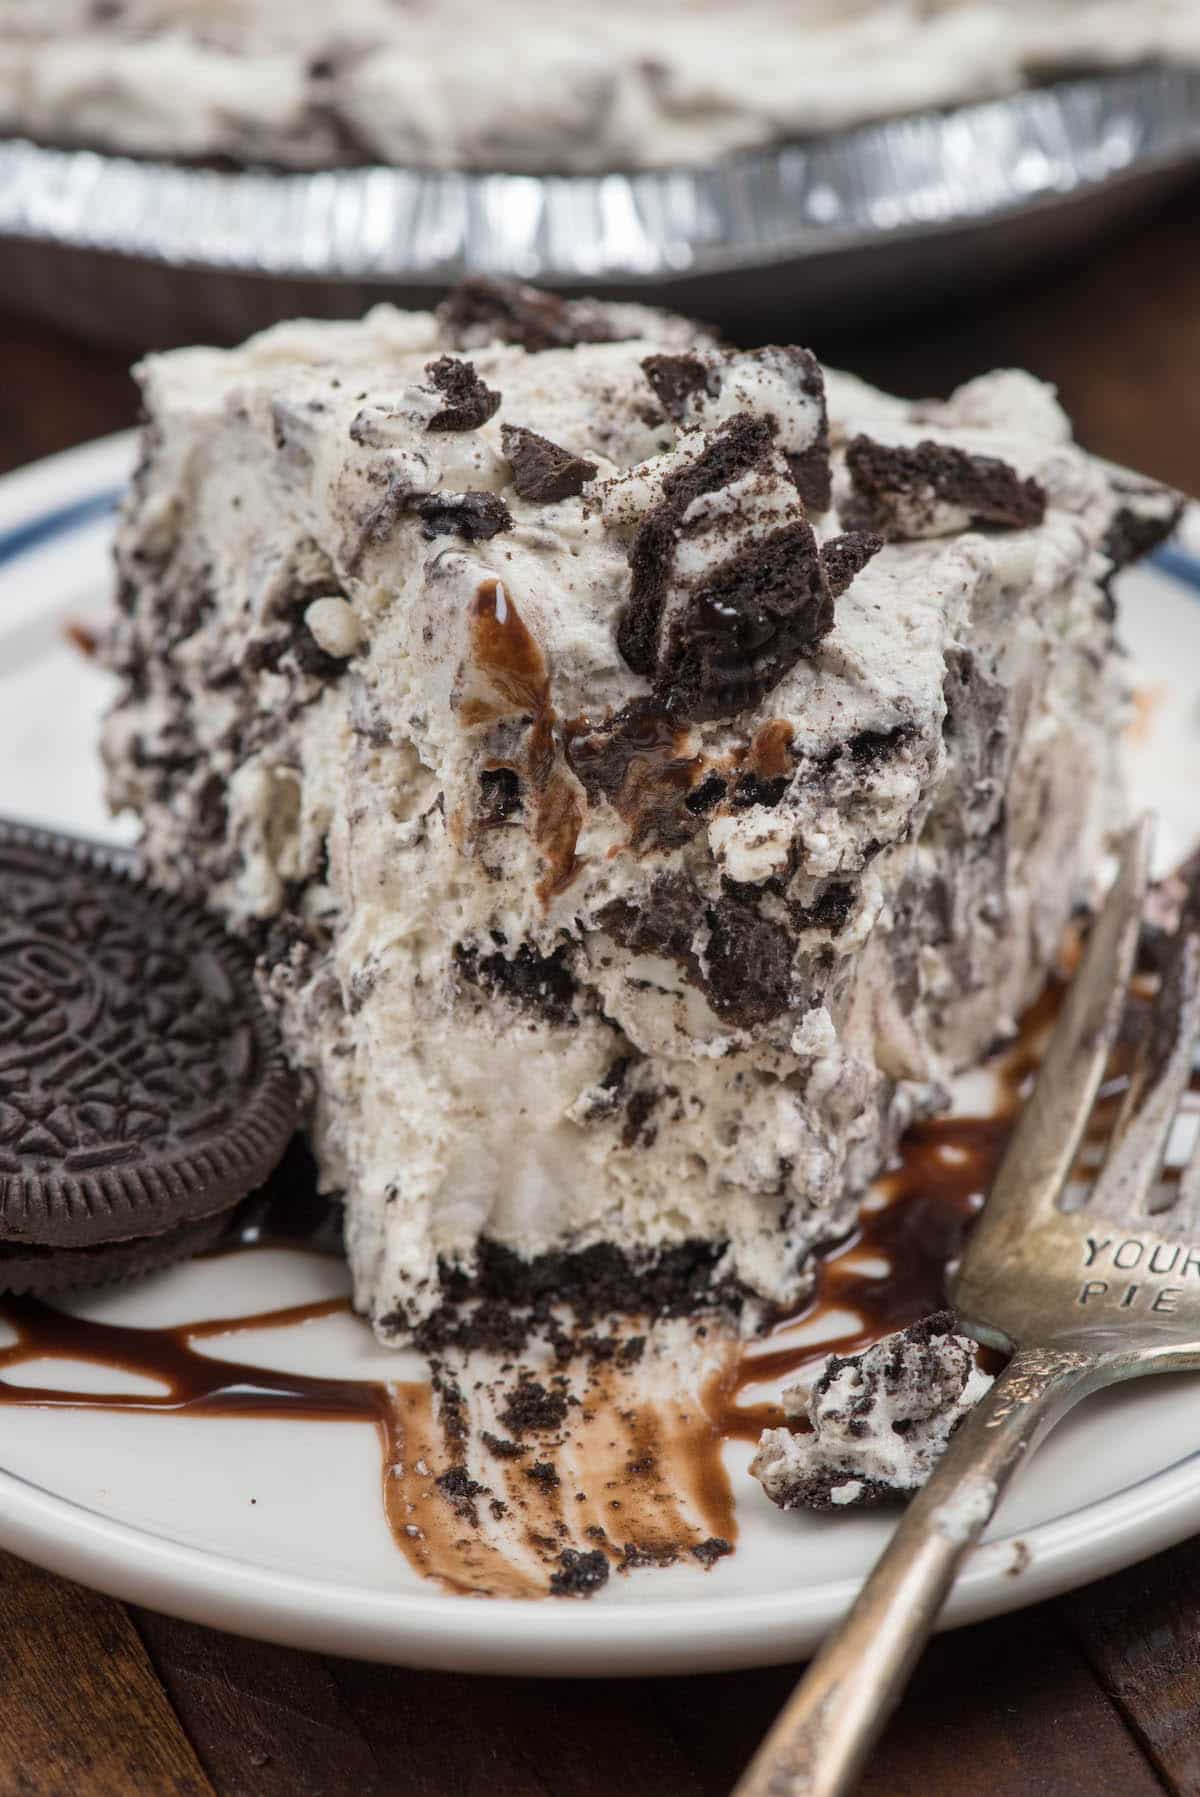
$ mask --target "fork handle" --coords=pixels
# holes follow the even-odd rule
[[[845,1620],[822,1647],[736,1788],[734,1797],[846,1797],[903,1690],[965,1556],[991,1518],[1006,1484],[1026,1453],[1092,1385],[1097,1362],[1091,1356],[1068,1348],[1019,1351],[976,1409],[959,1428],[926,1486],[910,1505]]]

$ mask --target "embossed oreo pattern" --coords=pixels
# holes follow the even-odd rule
[[[251,962],[215,921],[180,897],[157,890],[112,862],[102,849],[0,822],[0,1243],[77,1249],[161,1232],[227,1208],[264,1180],[281,1155],[296,1123],[295,1085],[272,1025],[255,994]]]

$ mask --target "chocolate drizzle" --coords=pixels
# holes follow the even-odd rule
[[[586,718],[572,720],[566,727],[567,758],[593,804],[608,799],[628,825],[630,847],[637,851],[651,845],[665,850],[682,846],[700,827],[700,819],[685,808],[685,802],[702,775],[703,759],[697,752],[689,752],[691,731],[669,716],[651,699],[634,699],[602,723],[592,726]]]
[[[308,1326],[349,1311],[348,1299],[334,1298],[243,1316],[144,1329],[71,1316],[32,1299],[5,1299],[0,1312],[15,1338],[0,1351],[0,1405],[368,1424],[381,1440],[382,1498],[394,1538],[411,1566],[451,1590],[479,1594],[587,1596],[613,1571],[720,1560],[736,1540],[733,1492],[722,1456],[725,1441],[755,1441],[761,1429],[784,1421],[775,1402],[742,1402],[744,1394],[835,1353],[850,1353],[927,1315],[943,1303],[943,1271],[984,1199],[1055,1014],[1062,989],[1054,986],[1026,1018],[1021,1038],[996,1064],[1003,1096],[994,1114],[922,1122],[906,1133],[897,1163],[875,1188],[855,1234],[824,1259],[812,1301],[758,1342],[742,1347],[710,1317],[696,1326],[687,1366],[655,1362],[650,1352],[588,1356],[586,1338],[552,1372],[515,1366],[510,1351],[476,1349],[456,1377],[447,1352],[434,1355],[432,1380],[389,1384],[279,1371],[211,1352],[205,1344],[252,1331]],[[251,1211],[238,1253],[321,1242],[328,1233],[326,1206],[288,1188],[285,1206]],[[94,1365],[152,1380],[162,1389],[149,1393],[77,1391],[8,1382],[19,1367],[56,1360]],[[1105,1086],[1094,1133],[1103,1135],[1124,1089],[1120,1072]],[[852,1323],[814,1343],[813,1322],[850,1312]],[[290,1211],[305,1236],[280,1240],[277,1222]]]
[[[371,1425],[380,1439],[382,1500],[394,1539],[413,1569],[460,1593],[530,1596],[586,1593],[604,1582],[598,1577],[570,1589],[553,1583],[566,1553],[600,1555],[608,1565],[669,1564],[715,1536],[733,1540],[732,1499],[707,1420],[693,1400],[647,1402],[635,1372],[612,1360],[585,1374],[585,1406],[568,1405],[561,1376],[549,1389],[530,1379],[513,1386],[493,1368],[492,1385],[501,1403],[507,1389],[514,1427],[533,1432],[534,1455],[491,1453],[479,1479],[464,1464],[470,1436],[461,1389],[436,1368],[433,1381],[382,1383],[285,1372],[214,1354],[200,1345],[243,1332],[301,1327],[350,1311],[348,1299],[334,1298],[246,1316],[184,1323],[170,1328],[139,1328],[72,1316],[32,1299],[5,1299],[0,1314],[16,1338],[0,1351],[0,1406],[98,1410]],[[7,1375],[28,1364],[56,1360],[88,1364],[154,1381],[163,1390],[150,1393],[79,1391],[10,1383]],[[676,1443],[684,1464],[675,1466]]]
[[[544,904],[568,887],[580,865],[575,852],[583,817],[582,793],[565,760],[556,713],[550,698],[550,678],[545,656],[502,581],[494,577],[481,581],[472,603],[470,617],[470,658],[454,697],[460,720],[465,727],[483,726],[525,716],[530,720],[517,764],[510,769],[533,800],[528,825],[546,866],[537,892]]]
[[[491,1437],[504,1445],[515,1428],[531,1429],[532,1453],[489,1452],[482,1433],[480,1460],[446,1485],[446,1473],[465,1466],[463,1392],[446,1404],[447,1375],[393,1385],[278,1371],[209,1351],[214,1339],[264,1329],[295,1328],[349,1311],[346,1298],[164,1328],[138,1328],[71,1316],[26,1298],[3,1301],[0,1312],[17,1339],[0,1351],[0,1405],[369,1424],[381,1440],[383,1500],[397,1544],[413,1568],[456,1591],[545,1594],[564,1552],[603,1551],[613,1566],[663,1565],[695,1553],[703,1564],[722,1557],[707,1544],[736,1541],[733,1495],[721,1453],[726,1439],[754,1440],[762,1427],[782,1420],[776,1405],[738,1402],[747,1389],[794,1372],[832,1351],[849,1352],[917,1319],[941,1303],[942,1272],[990,1181],[1011,1125],[1009,1114],[947,1120],[918,1125],[905,1139],[900,1162],[883,1184],[883,1208],[865,1212],[859,1233],[823,1262],[817,1293],[799,1316],[782,1321],[765,1343],[742,1350],[711,1321],[706,1325],[709,1365],[700,1401],[653,1392],[644,1357],[612,1356],[553,1380],[500,1374],[506,1356],[496,1353]],[[106,1367],[154,1380],[163,1391],[142,1395],[8,1384],[7,1374],[25,1364],[57,1359]],[[856,1326],[817,1344],[787,1342],[794,1325],[850,1309]],[[267,1221],[241,1253],[282,1245]],[[886,1257],[892,1270],[881,1279],[861,1269],[866,1255]],[[464,1523],[459,1500],[468,1481],[478,1527]],[[487,1377],[488,1355],[478,1349],[471,1359],[472,1381]],[[527,1477],[526,1461],[555,1468],[559,1480]],[[1005,1083],[1015,1092],[1024,1062],[1009,1056]],[[305,1221],[315,1235],[325,1226],[318,1206]]]
[[[567,758],[592,804],[609,801],[627,826],[631,850],[677,848],[689,841],[730,792],[736,807],[758,802],[777,803],[791,779],[793,727],[784,719],[766,720],[749,741],[715,757],[701,752],[698,736],[688,725],[669,715],[651,698],[637,698],[599,722],[583,716],[565,721],[564,732]]]

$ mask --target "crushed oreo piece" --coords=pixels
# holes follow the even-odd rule
[[[349,665],[351,657],[333,654],[321,647],[308,632],[297,636],[292,648],[297,665],[302,672],[323,681],[330,681],[339,677]]]
[[[564,1024],[574,1020],[573,1001],[577,986],[567,963],[568,950],[566,945],[543,958],[523,942],[511,958],[500,952],[484,956],[459,944],[454,951],[457,964],[466,980],[509,998],[515,1003],[538,1014],[549,1023]]]
[[[615,1334],[599,1336],[592,1333],[572,1338],[572,1351],[586,1355],[590,1366],[595,1367],[612,1363],[626,1369],[638,1363],[643,1357],[646,1345],[646,1336],[625,1337]]]
[[[546,1493],[552,1491],[561,1486],[561,1479],[554,1465],[548,1461],[536,1461],[524,1469],[524,1476]]]
[[[835,935],[843,929],[853,912],[855,904],[854,888],[843,882],[831,882],[817,900],[808,907],[795,906],[791,908],[792,923],[797,930],[824,929]]]
[[[522,810],[523,804],[520,779],[515,770],[505,767],[482,770],[480,781],[482,803],[480,821],[486,826],[499,825]]]
[[[1042,523],[1047,498],[1040,484],[1032,478],[1023,479],[1011,465],[999,458],[967,452],[955,446],[924,439],[914,447],[888,446],[862,433],[854,438],[846,451],[846,464],[856,493],[855,521],[886,535],[920,535],[922,513],[939,503],[965,510],[973,524],[1023,528]]]
[[[743,810],[753,806],[772,808],[780,803],[791,783],[791,775],[782,775],[766,780],[754,773],[747,773],[738,778],[732,797],[733,809]]]
[[[796,929],[827,929],[831,936],[836,936],[849,922],[855,906],[855,892],[843,881],[832,881],[810,906],[791,906],[792,923]]]
[[[528,1320],[503,1302],[489,1295],[468,1310],[460,1309],[456,1300],[444,1305],[418,1326],[413,1335],[414,1344],[424,1353],[439,1352],[449,1348],[477,1349],[507,1357],[517,1354],[527,1343],[530,1332]],[[461,1274],[444,1270],[443,1283],[452,1288],[457,1298],[465,1283]],[[394,1326],[406,1327],[406,1318],[399,1316]],[[475,1294],[473,1288],[466,1292],[467,1297]],[[389,1319],[384,1319],[384,1327],[389,1326]]]
[[[594,1121],[611,1116],[619,1109],[623,1100],[623,1090],[628,1072],[634,1063],[634,1056],[625,1054],[617,1057],[610,1065],[594,1090],[587,1109],[586,1121]]]
[[[710,934],[706,952],[707,970],[706,991],[713,1009],[724,1020],[744,1028],[769,1022],[787,1008],[791,998],[793,942],[788,930],[762,914],[750,904],[727,897],[707,912]]]
[[[823,512],[828,510],[832,499],[832,472],[827,424],[821,439],[801,454],[787,454],[787,461],[798,491],[809,512]]]
[[[631,1093],[625,1104],[625,1120],[621,1137],[621,1146],[627,1149],[636,1147],[651,1148],[657,1137],[657,1128],[649,1122],[658,1105],[662,1094],[654,1089],[640,1088]]]
[[[489,1488],[471,1478],[465,1467],[459,1465],[451,1468],[436,1478],[435,1484],[450,1503],[456,1514],[473,1527],[478,1525],[478,1513],[475,1499],[491,1494]]]
[[[495,414],[501,403],[501,393],[484,384],[471,362],[444,354],[427,365],[426,370],[432,384],[446,400],[442,410],[429,419],[425,429],[438,432],[462,432],[477,429]]]
[[[547,504],[578,496],[584,485],[596,475],[598,465],[579,456],[531,430],[505,423],[501,428],[503,451],[512,466],[514,488],[520,498],[531,503]]]
[[[791,1002],[793,940],[789,928],[758,911],[754,888],[747,892],[727,883],[725,894],[715,903],[707,902],[684,875],[666,875],[654,882],[648,903],[640,909],[620,899],[605,906],[597,921],[615,940],[635,954],[655,954],[678,962],[688,979],[703,991],[715,1013],[734,1027],[749,1028],[774,1020]],[[708,938],[703,963],[692,945],[699,929],[706,929]]]
[[[604,1586],[609,1578],[609,1561],[603,1550],[597,1549],[583,1552],[565,1547],[559,1557],[559,1570],[551,1575],[549,1585],[551,1594],[557,1596],[588,1596]]]
[[[1100,545],[1103,554],[1111,560],[1113,567],[1108,579],[1119,570],[1151,553],[1171,536],[1178,524],[1185,504],[1181,499],[1157,515],[1122,504],[1114,513]]]
[[[597,922],[616,942],[636,955],[648,954],[676,960],[695,976],[699,976],[700,963],[693,949],[694,938],[705,922],[704,905],[699,891],[684,873],[660,874],[651,884],[646,903],[640,906],[627,899],[617,899],[610,902],[598,913]]]
[[[629,1313],[656,1318],[687,1316],[716,1306],[736,1313],[746,1294],[736,1281],[716,1276],[727,1244],[694,1239],[669,1248],[632,1254],[607,1241],[574,1251],[554,1251],[527,1259],[485,1237],[480,1244],[472,1272],[444,1264],[439,1269],[445,1302],[413,1332],[416,1345],[427,1354],[476,1347],[512,1357],[532,1338],[559,1340],[558,1311],[570,1309],[583,1329],[603,1318]],[[644,1352],[644,1338],[634,1338],[628,1350],[631,1362]]]
[[[523,1457],[529,1450],[520,1444],[509,1439],[498,1437],[492,1431],[482,1430],[480,1437],[481,1441],[496,1458],[507,1460]]]
[[[719,775],[714,774],[708,776],[685,800],[686,808],[694,815],[701,817],[705,815],[724,799],[727,788],[727,781]]]
[[[709,372],[704,362],[697,355],[658,353],[642,359],[641,367],[668,417],[675,423],[684,422],[688,407],[688,402],[694,395],[706,391]]]
[[[725,717],[758,703],[801,656],[812,652],[834,624],[833,603],[812,529],[803,518],[781,526],[720,563],[709,578],[689,588],[662,628],[674,582],[675,553],[686,513],[697,498],[732,484],[758,467],[769,468],[775,454],[769,422],[741,413],[714,432],[699,457],[665,479],[662,502],[643,519],[631,550],[631,598],[618,627],[618,646],[632,671],[653,678],[655,698],[669,716],[701,721]]]
[[[829,431],[824,379],[820,364],[812,352],[800,346],[771,347],[758,352],[759,357],[782,359],[789,367],[801,390],[818,407],[818,423],[816,433],[811,443],[798,450],[785,441],[783,445],[792,476],[808,511],[823,512],[829,509],[832,497],[832,472]]]
[[[729,1541],[721,1537],[710,1537],[705,1540],[692,1546],[690,1550],[692,1556],[707,1568],[713,1566],[719,1559],[731,1554],[733,1549]]]
[[[504,1408],[499,1414],[500,1420],[515,1437],[527,1433],[559,1429],[567,1417],[569,1399],[561,1388],[549,1389],[538,1381],[526,1378],[521,1380],[511,1392]]]
[[[785,456],[796,488],[809,510],[826,511],[831,499],[830,445],[823,375],[816,357],[800,346],[769,345],[752,351],[728,351],[713,357],[692,353],[648,356],[641,366],[669,418],[680,427],[708,427],[735,412],[762,417]],[[798,396],[812,405],[801,404],[799,426],[787,417]],[[770,409],[772,388],[778,396],[778,411]]]
[[[844,746],[844,753],[849,756],[856,768],[865,771],[876,766],[898,751],[911,739],[913,732],[910,726],[901,724],[886,731],[862,731],[849,738]]]
[[[721,566],[678,619],[673,621],[661,653],[656,688],[667,711],[696,721],[727,716],[758,704],[801,656],[812,652],[834,624],[833,602],[823,576],[812,530],[804,521],[774,531]]]
[[[672,576],[676,539],[682,517],[695,499],[733,483],[772,455],[770,429],[763,421],[744,416],[734,419],[708,443],[702,454],[665,480],[663,501],[642,520],[631,550],[631,600],[618,625],[618,646],[630,669],[650,678],[657,673],[657,641],[660,621]]]
[[[414,513],[423,520],[423,534],[428,541],[444,535],[456,535],[472,542],[485,540],[513,527],[512,515],[503,500],[492,492],[472,490],[460,493],[418,491],[393,483],[365,523],[359,548],[352,558],[351,565],[356,566],[367,546],[387,542],[401,516]]]
[[[529,285],[476,274],[459,282],[437,309],[438,322],[452,341],[470,347],[492,340],[517,345],[532,353],[584,343],[612,341],[616,333],[603,311],[595,302],[584,300],[569,301]]]
[[[883,537],[873,532],[851,531],[827,540],[820,548],[821,561],[830,592],[835,599],[845,592],[874,555],[885,545]]]

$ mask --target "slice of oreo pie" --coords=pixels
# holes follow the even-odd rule
[[[0,820],[0,1291],[41,1293],[128,1277],[197,1251],[218,1238],[233,1207],[264,1181],[280,1159],[297,1124],[297,1091],[275,1030],[255,991],[251,960],[214,919],[186,899],[149,885],[108,850]]]

